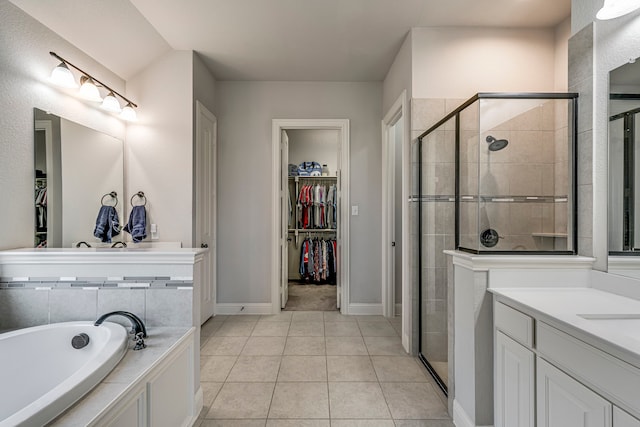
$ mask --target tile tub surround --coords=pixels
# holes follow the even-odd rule
[[[216,316],[203,325],[201,331],[201,384],[204,394],[204,406],[196,427],[228,426],[390,426],[454,427],[447,413],[446,399],[418,360],[403,351],[399,334],[400,318],[387,319],[381,316],[343,316],[336,312],[284,312],[279,315],[261,316]]]
[[[74,278],[75,280],[52,278],[21,280],[6,277],[0,278],[0,330],[14,329],[66,321],[81,320],[94,320],[104,313],[118,310],[129,311],[141,317],[147,326],[192,326],[193,280],[173,280],[169,277],[120,277],[117,281],[112,278]],[[127,320],[115,317],[112,320],[127,326]]]

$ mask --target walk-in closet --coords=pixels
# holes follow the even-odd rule
[[[287,237],[287,285],[283,291],[288,293],[282,301],[284,310],[337,310],[339,302],[338,297],[339,266],[338,259],[339,199],[338,176],[339,166],[338,155],[340,136],[340,131],[335,129],[287,129],[283,138],[289,141],[285,146],[287,150],[286,181],[288,208],[282,212],[286,215]]]

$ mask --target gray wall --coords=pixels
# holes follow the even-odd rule
[[[5,108],[0,116],[0,198],[11,201],[0,210],[0,250],[31,246],[33,242],[34,217],[33,212],[33,160],[34,156],[33,135],[34,106],[123,140],[126,125],[118,118],[74,97],[70,91],[59,89],[48,82],[49,75],[58,62],[47,53],[52,50],[104,81],[118,91],[124,92],[124,81],[15,6],[7,1],[0,1],[0,72],[0,90]]]
[[[378,82],[364,83],[329,82],[231,82],[221,81],[217,83],[218,151],[218,231],[218,303],[268,303],[271,299],[270,266],[271,236],[271,138],[272,119],[349,119],[351,134],[351,205],[359,205],[360,216],[351,217],[350,228],[351,259],[350,298],[352,303],[381,303],[381,271],[380,266],[381,248],[381,150],[382,84]]]

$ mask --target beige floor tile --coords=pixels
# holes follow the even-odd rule
[[[201,348],[201,355],[239,355],[247,341],[248,337],[219,337],[215,336],[209,338],[205,345]]]
[[[327,381],[327,362],[325,356],[283,356],[279,372],[277,378],[277,382],[314,382]]]
[[[273,395],[274,383],[232,383],[226,382],[218,394],[205,418],[226,419],[266,419],[269,412],[269,406]]]
[[[426,369],[418,365],[418,362],[413,357],[403,356],[370,356],[379,382],[430,382]]]
[[[237,356],[208,356],[206,361],[201,369],[201,381],[216,382],[224,382],[236,361]]]
[[[288,334],[290,336],[324,336],[324,321],[300,321],[296,322],[294,319],[291,324]]]
[[[456,427],[451,420],[395,420],[396,427]]]
[[[250,336],[256,322],[235,322],[227,321],[212,335],[217,336]]]
[[[324,314],[324,322],[328,321],[335,322],[339,321],[350,322],[357,322],[356,316],[346,316],[337,311],[325,311]]]
[[[290,322],[286,322],[266,321],[265,322],[259,321],[256,325],[251,335],[254,336],[287,336],[289,328]]]
[[[249,315],[241,314],[239,315],[232,315],[228,316],[225,322],[227,323],[234,322],[248,322],[255,323],[263,316],[259,315]]]
[[[222,326],[224,321],[218,321],[213,319],[209,319],[201,328],[201,337],[205,336],[207,337],[212,335]]]
[[[331,322],[325,321],[324,325],[325,329],[325,336],[357,337],[361,336],[360,328],[358,326],[357,322],[344,322],[346,321]]]
[[[365,322],[388,322],[387,318],[381,315],[357,315],[359,316],[355,316],[358,322],[358,323]]]
[[[362,336],[379,337],[384,337],[389,336],[393,337],[398,335],[396,331],[389,322],[373,321],[375,322],[362,322],[358,322]]]
[[[327,382],[297,382],[295,383],[277,383],[274,392],[268,418],[285,419],[297,418],[306,419],[329,419],[329,410]]]
[[[320,311],[294,311],[292,317],[292,322],[322,322],[324,319],[324,313]]]
[[[327,355],[367,355],[368,353],[365,343],[362,337],[325,337]]]
[[[431,383],[415,383],[381,383],[382,389],[394,419],[414,419],[418,420],[443,418],[448,419],[447,410],[443,403],[437,395]]]
[[[377,379],[374,368],[369,356],[328,356],[327,361],[328,381],[336,382],[349,381],[362,382],[377,381]]]
[[[282,355],[287,337],[250,337],[242,350],[241,355],[262,355],[269,356]]]
[[[330,427],[331,423],[329,419],[324,420],[316,419],[297,419],[293,420],[273,419],[268,419],[265,427]]]
[[[291,311],[282,311],[278,314],[274,315],[262,315],[259,320],[259,322],[270,321],[285,321],[289,322],[292,320],[293,312]]]
[[[365,344],[370,355],[406,356],[407,354],[402,347],[401,338],[397,337],[364,337]]]
[[[395,425],[393,420],[343,420],[331,419],[331,427],[394,427]]]
[[[325,355],[326,353],[325,341],[324,337],[287,337],[284,353],[286,355]]]
[[[261,419],[257,419],[251,420],[252,419],[229,420],[208,420],[204,419],[200,427],[265,427],[265,420]]]
[[[341,419],[357,419],[361,418],[372,419],[390,419],[391,415],[381,389],[378,383],[364,382],[329,382],[329,396],[331,417]]]
[[[280,367],[281,356],[240,356],[227,377],[227,381],[232,382],[275,382],[278,376],[278,372]]]
[[[212,403],[215,398],[222,387],[224,383],[220,382],[204,382],[204,381],[200,383],[203,391],[203,405],[208,408]]]

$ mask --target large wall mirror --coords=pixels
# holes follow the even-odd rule
[[[609,79],[609,121],[608,134],[609,145],[608,234],[609,256],[609,272],[640,278],[640,61],[633,61],[610,72]]]
[[[34,247],[72,247],[83,241],[93,244],[98,241],[93,235],[99,210],[102,205],[114,205],[121,224],[123,220],[124,195],[123,190],[123,142],[118,139],[68,120],[35,108],[34,113],[35,224],[34,237]]]

